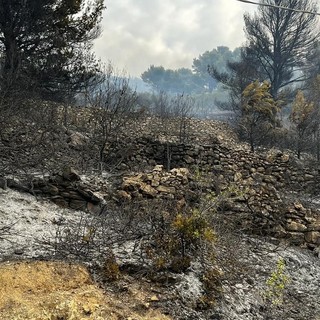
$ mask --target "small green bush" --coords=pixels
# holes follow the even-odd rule
[[[267,287],[264,293],[264,297],[267,303],[272,305],[275,306],[281,305],[283,303],[284,293],[289,279],[285,271],[285,262],[283,258],[280,258],[277,262],[276,270],[272,271],[271,276],[267,279],[266,283],[266,287]]]

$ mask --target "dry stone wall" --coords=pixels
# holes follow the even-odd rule
[[[35,178],[30,181],[24,181],[2,178],[4,188],[7,187],[30,193],[37,196],[41,196],[50,200],[62,207],[66,207],[78,210],[87,211],[93,213],[99,213],[103,208],[103,200],[95,195],[81,180],[80,176],[78,174],[74,169],[69,167],[65,169],[62,173],[51,176],[47,178]]]
[[[134,198],[171,198],[181,202],[185,201],[186,192],[192,192],[190,185],[192,181],[189,171],[198,170],[212,174],[216,177],[223,188],[228,185],[233,184],[246,191],[245,199],[235,198],[231,210],[245,216],[242,222],[251,232],[267,234],[281,238],[286,238],[293,244],[301,245],[306,244],[312,249],[320,245],[320,215],[318,210],[304,207],[299,199],[303,195],[319,195],[319,173],[317,168],[301,167],[291,154],[273,150],[265,154],[252,153],[244,149],[230,149],[220,144],[202,145],[168,144],[150,140],[139,140],[133,148],[135,152],[130,157],[125,165],[134,169],[140,163],[146,164],[149,169],[139,173],[125,177],[121,186],[118,191],[118,196],[123,199],[130,200]],[[153,170],[151,167],[156,164]],[[165,168],[174,168],[169,170]]]
[[[320,179],[319,169],[299,166],[292,155],[280,151],[272,150],[267,154],[252,153],[248,150],[242,148],[236,149],[231,149],[218,143],[209,145],[202,145],[165,143],[146,138],[132,142],[126,141],[124,145],[118,145],[116,150],[110,156],[116,157],[122,150],[122,154],[127,150],[131,150],[123,159],[122,168],[137,171],[143,168],[152,168],[156,165],[163,165],[165,169],[169,170],[173,168],[197,168],[200,170],[209,170],[216,173],[221,173],[227,181],[242,180],[249,180],[249,183],[257,182],[263,185],[271,182],[277,189],[286,188],[297,191],[306,191],[316,194],[320,193],[320,189],[318,186]]]

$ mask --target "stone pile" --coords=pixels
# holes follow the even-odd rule
[[[174,199],[182,199],[187,191],[187,187],[190,176],[189,170],[185,168],[176,168],[169,171],[168,172],[164,170],[162,165],[156,165],[151,172],[141,173],[124,177],[120,190],[118,190],[118,197],[126,200],[130,200],[134,198],[151,198]]]
[[[79,175],[74,169],[69,167],[65,169],[62,173],[45,178],[35,178],[31,181],[20,181],[12,179],[1,179],[5,182],[4,186],[14,189],[30,193],[36,196],[41,196],[49,199],[60,206],[77,210],[88,211],[94,213],[99,213],[102,209],[102,199],[98,197],[84,184],[83,184]]]

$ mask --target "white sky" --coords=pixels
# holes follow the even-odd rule
[[[106,62],[111,61],[113,65],[119,69],[124,70],[131,76],[139,76],[148,69],[151,64],[172,69],[183,67],[191,68],[193,60],[206,51],[224,45],[232,49],[244,43],[245,39],[243,29],[243,13],[248,12],[253,12],[257,7],[234,0],[106,0],[107,9],[104,13],[102,24],[103,31],[101,37],[95,41],[94,49],[98,57]]]

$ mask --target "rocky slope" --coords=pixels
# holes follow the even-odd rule
[[[196,276],[196,267],[182,275],[173,287],[167,289],[163,287],[153,288],[140,303],[150,303],[170,313],[173,319],[265,319],[265,305],[263,299],[264,293],[267,289],[265,282],[275,268],[277,262],[280,257],[284,259],[286,264],[285,272],[289,279],[285,292],[283,305],[273,307],[273,320],[277,317],[288,319],[309,319],[316,320],[320,319],[320,258],[312,251],[296,247],[287,247],[285,242],[280,243],[274,239],[270,242],[254,237],[233,235],[225,231],[221,236],[218,245],[217,260],[224,274],[222,300],[217,303],[214,311],[196,311],[192,310],[196,297],[201,294],[201,285]],[[6,233],[2,233],[0,249],[2,262],[25,259],[37,259],[45,257],[47,253],[41,245],[41,238],[54,239],[57,228],[56,221],[63,221],[67,223],[82,218],[84,213],[67,209],[62,209],[48,201],[37,201],[33,196],[19,193],[15,191],[7,190],[0,193],[1,231],[6,226],[12,226]],[[135,295],[142,294],[136,286],[139,282],[133,277],[127,276],[122,279],[122,286],[129,290],[136,290]],[[25,280],[21,279],[21,285],[28,286]],[[131,313],[130,308],[126,311],[129,319]],[[57,286],[55,294],[62,289]],[[151,319],[162,319],[152,315]],[[138,303],[132,300],[132,307]],[[6,319],[13,319],[6,313]],[[33,319],[30,315],[24,319]],[[8,299],[12,299],[9,295],[5,294]],[[123,319],[119,316],[113,319]],[[149,311],[150,306],[144,308]],[[141,281],[141,287],[145,281]],[[149,299],[153,298],[156,302]]]
[[[289,153],[273,152],[266,154],[251,154],[245,145],[238,144],[236,137],[226,125],[213,122],[194,121],[193,128],[194,133],[186,145],[174,140],[162,142],[165,137],[136,139],[129,157],[122,157],[121,170],[127,170],[116,176],[106,175],[80,177],[76,173],[71,177],[63,173],[25,183],[2,178],[0,193],[0,256],[4,269],[8,261],[35,260],[54,260],[81,261],[97,282],[104,288],[105,301],[99,290],[97,305],[107,303],[107,309],[101,311],[103,319],[223,319],[231,320],[258,319],[320,320],[320,285],[319,230],[318,175],[317,169],[300,166]],[[183,272],[157,275],[157,282],[146,277],[145,266],[140,263],[136,248],[141,239],[134,238],[125,225],[130,219],[132,212],[126,211],[126,205],[140,203],[147,205],[151,203],[172,202],[176,211],[196,202],[200,184],[202,193],[213,192],[228,195],[213,220],[218,240],[215,247],[215,262],[220,273],[221,289],[212,308],[207,309],[199,304],[206,289],[200,275],[200,268],[196,260]],[[265,283],[277,269],[278,261],[284,261],[283,273],[287,278],[281,291],[282,304],[271,304],[265,299],[270,286]],[[27,306],[20,301],[21,313],[10,314],[14,293],[0,308],[4,319],[33,319],[31,313],[26,312]],[[85,301],[81,300],[78,305],[84,319],[93,317],[93,312],[83,313]],[[21,278],[21,283],[15,283],[15,287],[23,286],[28,293],[39,289],[27,288],[27,281]],[[144,206],[134,208],[142,217],[146,212]],[[5,187],[7,184],[31,194],[21,193]],[[63,319],[72,319],[72,312],[68,307]],[[149,211],[158,214],[159,208],[149,206]],[[122,299],[127,301],[119,313]],[[203,176],[207,178],[203,185],[199,183]],[[170,171],[165,169],[170,159]],[[56,294],[60,290],[58,284],[54,290]],[[6,298],[6,292],[1,292],[2,299]],[[120,142],[118,152],[124,151]],[[72,148],[79,146],[74,140]],[[140,168],[139,172],[131,172],[136,168]],[[204,170],[198,177],[199,168]],[[26,269],[34,266],[26,264]]]

